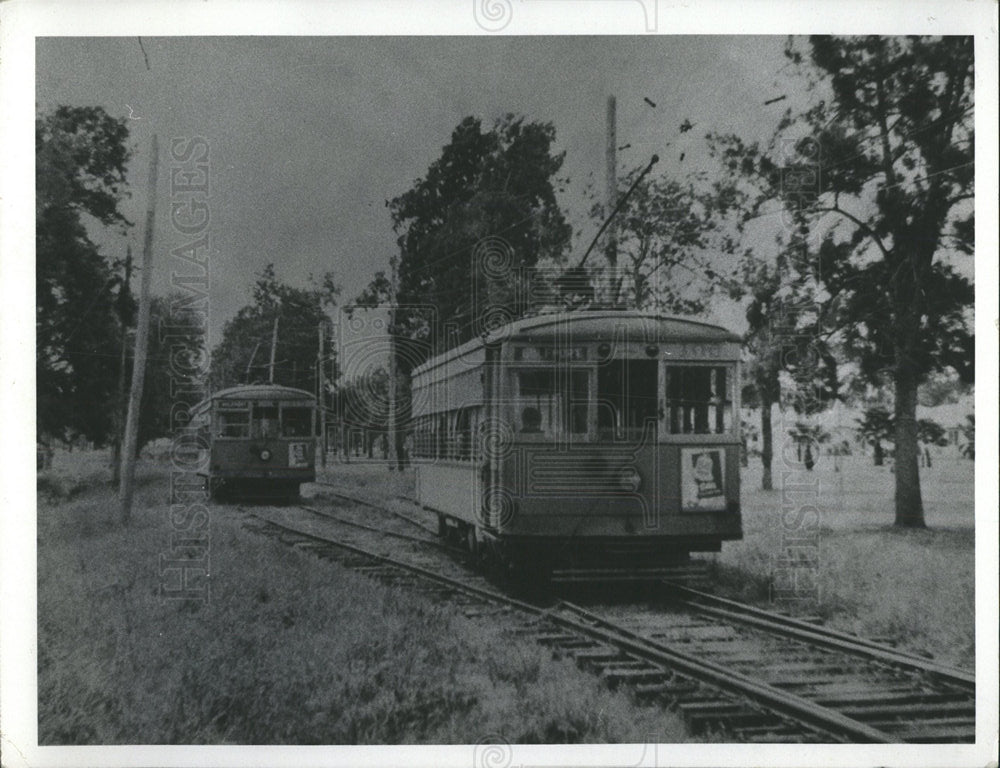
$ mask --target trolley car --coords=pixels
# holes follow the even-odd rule
[[[211,497],[217,499],[245,496],[285,498],[297,495],[301,483],[315,481],[316,400],[312,394],[303,390],[277,385],[247,385],[222,390],[203,400],[192,410],[192,423],[197,427],[201,444],[209,455],[200,463]]]
[[[590,572],[625,578],[663,575],[686,563],[691,552],[720,551],[722,541],[741,539],[739,456],[739,338],[724,328],[691,320],[620,311],[581,311],[521,319],[425,362],[413,371],[413,450],[420,504],[437,513],[441,535],[462,541],[471,552],[508,572],[547,578]]]

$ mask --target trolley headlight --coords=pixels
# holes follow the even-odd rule
[[[261,460],[266,462],[270,460],[272,456],[271,450],[265,448],[261,450],[259,456]]]
[[[641,477],[637,469],[633,467],[626,467],[619,471],[618,480],[619,486],[621,490],[634,493],[639,491],[642,483]]]

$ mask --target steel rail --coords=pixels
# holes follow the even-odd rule
[[[381,511],[387,512],[412,525],[430,533],[436,536],[436,531],[420,522],[404,514],[389,508],[377,502],[342,492],[331,490],[329,494]],[[314,484],[323,486],[325,488],[334,488],[333,484],[317,481]]]
[[[444,544],[437,540],[398,532],[346,519],[329,512],[325,512],[307,505],[297,505],[297,508],[307,511],[316,515],[345,525],[427,545],[445,551],[453,553],[462,553],[464,550]]]
[[[551,608],[544,608],[495,592],[466,584],[422,567],[403,562],[292,524],[286,521],[278,521],[257,512],[251,513],[267,523],[304,537],[322,542],[417,575],[460,592],[507,606],[612,646],[633,656],[713,685],[722,690],[740,695],[796,722],[862,743],[898,743],[899,739],[835,711],[712,662],[707,662],[644,638],[569,603],[561,603]],[[572,618],[555,612],[559,608],[577,613],[580,618]]]
[[[669,598],[678,599],[686,606],[701,613],[733,621],[820,646],[908,669],[913,669],[933,675],[949,683],[974,692],[977,681],[973,673],[903,652],[861,637],[775,613],[753,606],[693,589],[665,578],[663,584],[670,588]],[[339,496],[394,515],[429,532],[426,527],[406,516],[373,502],[339,492],[333,492]],[[460,552],[455,548],[450,548],[431,540],[420,539],[368,526],[372,530],[378,530],[389,535],[420,541],[450,552]],[[329,515],[333,519],[352,525],[364,526]],[[316,510],[304,507],[318,514],[327,515]]]
[[[764,704],[769,708],[798,720],[841,735],[847,734],[860,743],[899,743],[899,739],[847,716],[797,695],[759,681],[711,661],[702,660],[619,626],[577,605],[562,600],[559,607],[576,615],[594,626],[587,628],[608,642],[620,647],[626,643],[630,646],[630,652],[670,666],[699,679],[707,681],[720,688],[739,693]]]
[[[976,684],[975,675],[967,671],[944,665],[842,632],[771,612],[735,601],[706,593],[669,581],[664,581],[670,589],[669,598],[678,599],[684,606],[701,613],[756,627],[784,636],[790,636],[808,643],[875,660],[896,666],[928,673],[967,690],[974,691]]]

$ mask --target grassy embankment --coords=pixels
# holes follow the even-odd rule
[[[140,472],[133,523],[127,530],[110,521],[116,501],[99,464],[75,476],[57,468],[39,479],[38,553],[39,741],[43,744],[120,743],[475,743],[488,736],[512,742],[683,741],[684,727],[668,713],[632,704],[625,695],[604,689],[596,678],[578,672],[569,661],[555,661],[532,641],[466,617],[411,592],[387,587],[283,544],[242,530],[235,510],[214,507],[210,530],[212,589],[210,603],[163,599],[158,590],[158,558],[168,547],[166,468],[146,462]]]
[[[775,458],[774,492],[760,491],[759,459],[742,473],[744,540],[724,543],[722,554],[713,557],[713,591],[765,607],[821,617],[830,626],[895,643],[902,650],[930,655],[943,663],[974,669],[974,463],[957,457],[938,457],[931,468],[921,468],[927,530],[897,529],[892,525],[894,478],[888,466],[877,467],[865,456],[842,457],[840,471],[834,471],[833,457],[823,456],[811,473],[782,474],[780,457]],[[349,464],[331,463],[324,474],[346,492],[367,495],[413,495],[413,473],[390,472],[384,467],[356,462]],[[816,481],[815,492],[786,494],[783,510],[781,486]],[[800,559],[797,567],[786,568],[781,555],[788,547]],[[783,595],[798,594],[799,600],[776,600]]]
[[[845,457],[841,471],[835,473],[832,458],[824,456],[814,471],[819,494],[787,494],[783,502],[781,490],[762,492],[757,465],[744,470],[743,489],[744,540],[726,544],[715,561],[716,591],[767,607],[793,577],[802,599],[782,601],[782,608],[822,617],[829,626],[891,641],[904,651],[931,655],[940,662],[972,669],[975,663],[973,462],[962,459],[938,459],[933,467],[921,469],[927,530],[894,528],[893,477],[889,467],[873,467],[869,457]],[[785,569],[781,554],[789,548],[800,558],[799,568]],[[779,490],[781,479],[775,472],[775,488]],[[811,503],[819,512],[804,511]]]

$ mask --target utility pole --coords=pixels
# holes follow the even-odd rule
[[[318,323],[318,339],[317,374],[317,413],[319,420],[318,458],[320,465],[326,467],[326,427],[323,359],[324,355],[324,324],[322,320]]]
[[[115,432],[113,449],[112,468],[113,476],[112,481],[115,485],[120,483],[121,475],[121,463],[122,445],[126,414],[126,376],[127,354],[127,338],[128,330],[126,317],[127,311],[127,304],[130,293],[130,282],[132,267],[132,255],[131,244],[127,244],[123,282],[119,293],[118,310],[121,327],[121,342],[118,390],[115,406],[114,423]]]
[[[274,321],[272,333],[269,367],[269,383],[274,383],[274,371],[276,351],[278,328],[280,316],[276,316]]]
[[[389,465],[390,471],[397,468],[402,469],[397,443],[397,416],[398,412],[397,393],[397,381],[396,318],[398,286],[398,276],[395,261],[392,265],[390,311],[388,328],[389,336],[389,350],[388,413],[387,438],[389,450]]]
[[[617,184],[617,148],[616,125],[616,100],[614,96],[609,96],[607,103],[606,126],[606,210],[613,220],[611,212],[615,210],[618,203]],[[612,305],[616,305],[618,301],[618,291],[619,279],[616,273],[617,267],[617,229],[616,222],[612,221],[608,228],[605,250],[609,267],[610,279],[611,301]]]
[[[148,348],[148,333],[150,321],[150,289],[153,263],[152,258],[153,233],[155,218],[158,160],[158,141],[155,132],[152,138],[147,212],[144,238],[142,276],[138,318],[137,323],[135,353],[122,458],[122,466],[119,493],[121,505],[121,523],[126,526],[130,523],[134,486],[135,461],[137,450],[139,419]]]

